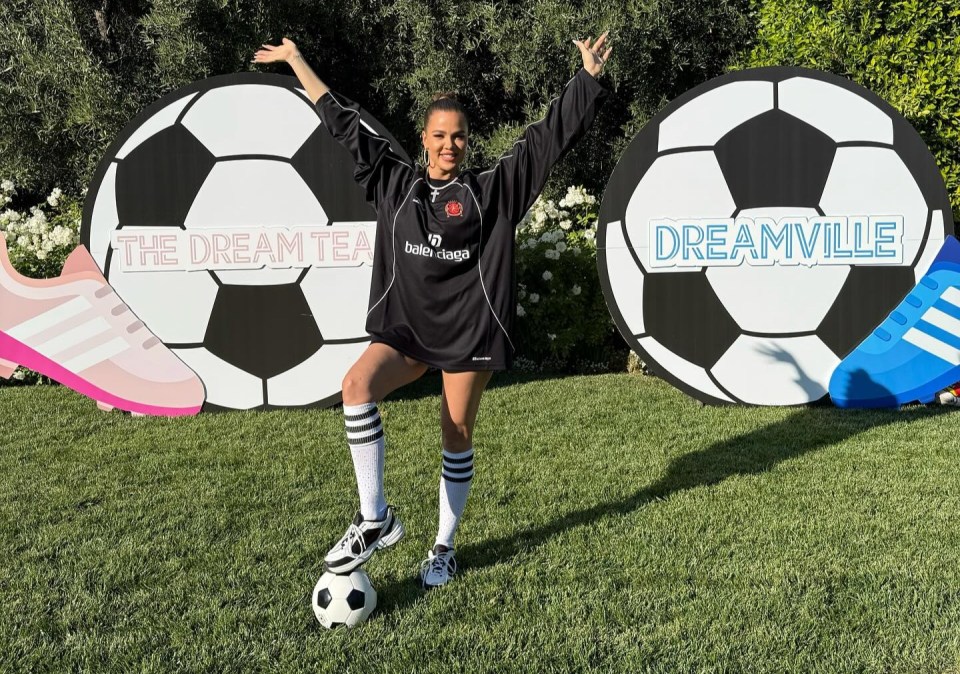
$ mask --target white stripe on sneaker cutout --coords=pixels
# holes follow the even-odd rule
[[[107,360],[129,348],[128,343],[122,338],[118,337],[63,363],[62,366],[73,373],[78,373],[88,368]]]
[[[98,317],[85,322],[72,329],[62,333],[34,347],[35,350],[50,358],[95,336],[111,330],[110,324],[102,318]]]
[[[955,366],[960,365],[960,350],[928,334],[914,328],[910,328],[905,334],[903,339],[917,347]]]
[[[960,307],[960,290],[955,287],[949,287],[941,296],[941,298],[953,305]]]
[[[71,300],[40,314],[17,325],[6,331],[11,337],[22,341],[54,326],[78,315],[91,308],[92,304],[81,295]]]
[[[954,335],[960,336],[960,320],[953,317],[935,308],[931,308],[922,316],[922,320],[927,322]]]

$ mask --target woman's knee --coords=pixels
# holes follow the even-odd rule
[[[346,374],[342,382],[342,394],[343,404],[348,405],[358,405],[373,402],[369,379],[351,371]]]

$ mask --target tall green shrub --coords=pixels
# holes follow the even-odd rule
[[[755,46],[740,60],[742,66],[794,65],[822,69],[850,78],[884,98],[913,124],[935,156],[946,181],[956,219],[960,220],[960,3],[941,0],[841,0],[763,0],[759,5],[758,35]]]
[[[417,151],[421,112],[433,91],[457,89],[471,114],[475,165],[487,164],[509,146],[527,123],[536,120],[579,63],[572,40],[611,28],[615,53],[605,81],[617,91],[587,138],[557,170],[550,192],[558,197],[568,184],[582,184],[599,195],[625,143],[663,103],[722,71],[732,55],[751,39],[752,27],[748,0],[702,3],[696,0],[615,0],[601,4],[578,0],[541,0],[536,3],[505,3],[492,0],[331,0],[320,2],[305,0],[130,0],[3,0],[0,13],[0,174],[40,197],[55,186],[79,194],[108,145],[135,114],[167,92],[202,77],[254,69],[248,60],[260,43],[290,36],[325,80],[372,111],[412,153]],[[269,70],[291,72],[281,64]]]

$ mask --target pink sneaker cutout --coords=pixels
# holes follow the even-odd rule
[[[145,327],[115,293],[84,246],[80,245],[68,256],[60,276],[52,279],[33,279],[20,275],[10,264],[4,237],[0,233],[0,377],[8,379],[18,365],[37,371],[96,401],[101,410],[117,408],[139,415],[178,416],[198,414],[206,397],[200,378]]]

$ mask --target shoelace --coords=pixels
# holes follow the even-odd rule
[[[425,559],[421,564],[421,573],[424,578],[431,573],[435,573],[439,574],[446,571],[448,575],[454,575],[457,567],[455,557],[453,557],[453,551],[447,551],[438,554],[432,558]]]
[[[343,537],[340,540],[337,545],[337,550],[349,549],[352,553],[353,549],[353,543],[357,540],[360,544],[360,552],[364,551],[364,541],[362,533],[357,525],[351,523]]]
[[[108,297],[112,300],[116,300],[116,304],[112,307],[110,313],[114,316],[119,316],[130,311],[129,309],[122,301],[111,286],[107,285],[98,289],[94,292],[94,296],[98,299],[103,299]],[[124,326],[127,333],[132,335],[146,326],[144,323],[131,314],[133,319]],[[140,344],[144,349],[150,349],[162,342],[159,339],[152,335]]]

